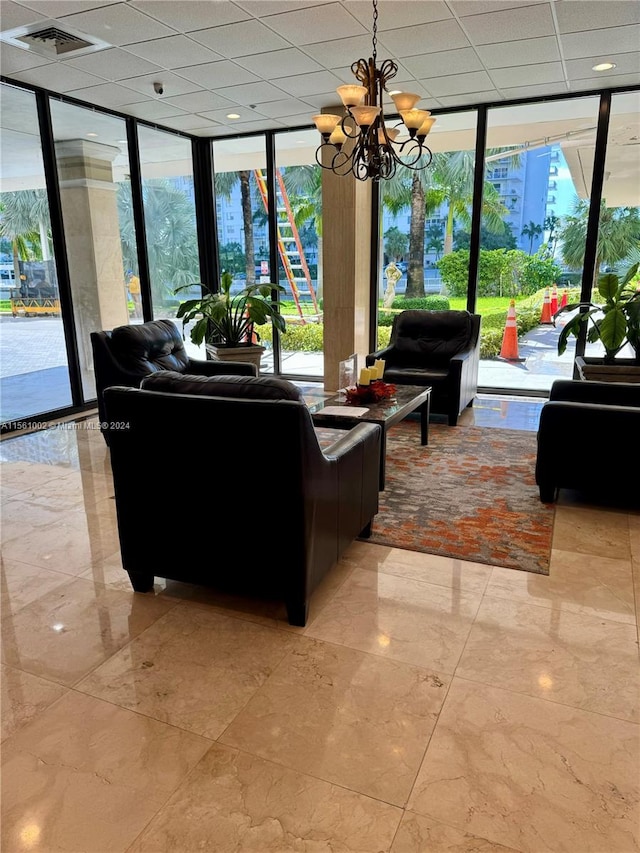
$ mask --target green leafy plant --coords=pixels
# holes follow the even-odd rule
[[[558,340],[558,352],[561,356],[565,352],[569,335],[578,336],[582,325],[587,325],[587,340],[592,343],[600,340],[605,350],[604,363],[613,363],[618,352],[628,343],[634,348],[637,360],[640,364],[640,292],[632,283],[638,271],[639,264],[635,264],[627,272],[621,282],[618,274],[610,273],[600,276],[598,283],[598,291],[605,301],[601,304],[590,302],[580,302],[566,305],[555,314],[555,318],[565,312],[581,309],[580,313],[573,317],[563,328]]]
[[[200,284],[204,292],[200,298],[188,300],[180,304],[176,315],[176,319],[182,319],[184,329],[187,323],[196,321],[191,329],[190,336],[192,342],[198,346],[203,342],[231,347],[250,346],[254,336],[254,325],[263,325],[270,320],[278,331],[285,332],[286,322],[280,311],[277,303],[271,300],[272,291],[284,292],[284,287],[274,283],[260,284],[251,284],[234,294],[230,293],[234,277],[226,271],[221,277],[221,284],[219,292],[213,292],[206,285]],[[177,288],[175,293],[194,286],[190,284]]]

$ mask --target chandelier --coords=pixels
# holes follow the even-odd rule
[[[373,0],[372,57],[367,61],[361,58],[352,64],[351,70],[359,83],[340,86],[336,90],[346,110],[344,116],[326,113],[313,116],[313,120],[323,139],[316,152],[316,163],[342,177],[353,173],[355,178],[364,181],[370,179],[376,181],[393,177],[399,164],[416,171],[430,166],[433,154],[424,142],[435,120],[428,111],[414,108],[421,96],[410,93],[388,91],[402,119],[395,127],[387,127],[382,108],[383,94],[387,89],[387,84],[398,72],[397,62],[387,59],[377,66],[377,0]],[[409,135],[403,142],[396,139],[405,129]]]

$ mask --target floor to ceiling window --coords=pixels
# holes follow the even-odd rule
[[[557,351],[558,336],[569,315],[562,315],[554,325],[550,319],[564,299],[575,302],[580,292],[599,103],[598,96],[490,109],[488,116],[476,311],[482,314],[482,346],[479,379],[480,386],[546,392],[557,377],[573,375],[574,342],[560,358]],[[510,299],[514,300],[520,335],[517,353],[501,349]],[[577,215],[584,228],[579,252],[569,252],[571,223]]]
[[[60,306],[57,272],[53,255],[48,203],[35,97],[33,93],[3,83],[1,87],[2,109],[0,124],[1,168],[0,205],[0,417],[3,422],[17,422],[34,415],[71,405],[72,399]]]
[[[152,310],[154,318],[174,318],[180,302],[200,295],[200,274],[193,175],[191,140],[171,133],[140,126],[138,132],[139,150],[148,259],[152,301]],[[177,287],[194,286],[176,293]]]
[[[90,399],[96,396],[90,333],[142,320],[138,291],[132,279],[136,265],[136,238],[133,224],[126,125],[123,119],[60,101],[51,101],[51,113],[74,316],[84,397]]]
[[[381,183],[381,260],[379,266],[379,344],[385,345],[394,314],[406,308],[424,308],[432,310],[466,309],[469,262],[469,242],[474,179],[477,116],[475,111],[439,116],[426,141],[433,153],[431,165],[419,171],[399,167],[394,177]]]
[[[324,326],[322,308],[322,171],[315,161],[315,150],[318,144],[318,135],[316,130],[300,130],[277,134],[275,138],[278,254],[278,282],[285,289],[281,296],[282,312],[287,321],[288,330],[281,340],[281,373],[318,379],[324,374],[323,345]]]

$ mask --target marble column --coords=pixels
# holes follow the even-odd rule
[[[325,390],[334,391],[338,388],[339,362],[357,352],[359,367],[364,366],[364,357],[369,351],[370,301],[371,201],[372,197],[371,182],[360,181],[351,176],[338,176],[328,170],[323,170],[322,183],[323,225],[323,293]],[[336,108],[325,111],[338,113]]]
[[[127,324],[129,320],[116,196],[117,187],[113,179],[112,163],[120,152],[119,148],[83,139],[57,141],[56,150],[62,207],[78,345],[85,393],[90,394],[93,389],[93,364],[89,332]]]

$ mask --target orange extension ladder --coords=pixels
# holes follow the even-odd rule
[[[308,319],[318,319],[320,314],[314,289],[312,284],[311,277],[281,172],[276,168],[276,195],[278,247],[279,254],[302,324],[306,324]],[[265,209],[268,213],[268,192],[265,178],[261,170],[253,170]],[[300,295],[310,295],[314,311],[314,316],[304,315],[300,299]]]

